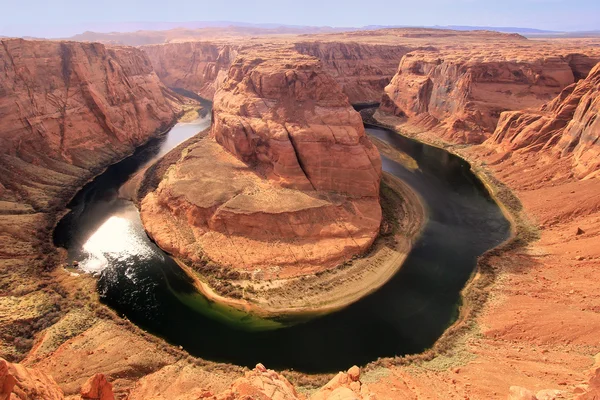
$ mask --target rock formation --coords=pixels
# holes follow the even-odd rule
[[[64,399],[64,394],[52,377],[35,369],[26,368],[22,365],[9,363],[3,359],[0,359],[0,399],[5,400],[31,400],[35,399],[54,400],[60,400]]]
[[[375,103],[380,101],[382,93],[396,72],[398,64],[404,55],[415,48],[401,45],[372,44],[352,42],[338,42],[307,41],[294,43],[294,49],[303,54],[314,56],[320,60],[325,71],[336,80],[352,104],[361,103]]]
[[[360,369],[354,366],[346,372],[340,372],[329,382],[309,397],[299,393],[296,389],[285,377],[259,363],[255,368],[245,373],[243,377],[238,378],[226,389],[215,394],[210,390],[201,388],[201,383],[193,390],[186,389],[185,383],[181,388],[172,387],[168,398],[155,390],[149,393],[145,384],[134,387],[126,397],[131,400],[142,399],[171,399],[176,398],[180,400],[204,399],[219,400],[240,400],[244,399],[267,400],[271,399],[280,400],[340,400],[344,399],[369,400],[374,400],[375,396],[369,392],[369,386],[360,382]],[[27,368],[19,364],[11,364],[0,358],[0,399],[5,400],[64,400],[65,396],[60,388],[51,376],[32,368]],[[81,387],[80,396],[73,396],[68,398],[75,400],[114,400],[112,386],[103,374],[95,374]],[[163,387],[177,382],[161,382]]]
[[[149,233],[159,245],[176,255],[197,263],[205,256],[222,265],[245,269],[262,269],[264,274],[292,276],[331,267],[367,249],[377,235],[381,219],[379,200],[379,184],[381,176],[381,163],[378,152],[365,135],[360,116],[352,108],[334,80],[324,72],[318,60],[295,53],[271,53],[259,52],[239,55],[214,97],[212,137],[188,148],[181,160],[172,168],[156,191],[145,198],[141,206],[142,219]]]
[[[121,158],[155,134],[166,128],[174,120],[175,114],[171,94],[160,82],[143,51],[131,48],[107,48],[102,44],[69,42],[29,41],[18,39],[4,39],[0,48],[0,69],[2,73],[0,84],[0,186],[4,188],[0,194],[2,198],[17,201],[24,199],[35,207],[42,207],[55,198],[62,187],[89,177],[91,172]]]
[[[180,88],[195,92],[205,99],[212,99],[216,89],[216,82],[221,80],[236,56],[241,46],[220,43],[202,42],[184,42],[182,43],[174,43],[143,46],[143,50],[148,56],[158,76],[165,85],[172,88]]]
[[[2,285],[3,295],[11,295],[9,304],[22,304],[22,310],[47,310],[46,301],[56,305],[57,294],[42,288],[42,271],[57,267],[55,248],[50,244],[50,231],[69,200],[84,183],[111,163],[120,160],[149,139],[168,127],[175,119],[180,107],[175,96],[159,81],[143,51],[131,48],[107,48],[102,44],[12,39],[2,39],[0,49],[0,240],[2,244],[0,263],[5,279]],[[4,356],[18,357],[31,341],[31,332],[21,333],[19,329],[34,323],[48,313],[26,312],[9,311],[10,318],[0,321],[0,336]]]
[[[498,54],[490,55],[476,48],[463,51],[416,51],[408,54],[402,59],[397,73],[385,90],[381,106],[381,111],[411,120],[425,128],[442,130],[441,137],[452,142],[474,144],[484,142],[494,131],[502,111],[519,110],[538,107],[558,94],[578,77],[588,74],[592,58],[578,54],[571,54],[565,57],[530,54],[524,59],[507,49]]]
[[[401,57],[414,48],[400,45],[314,41],[291,41],[275,44],[286,51],[291,50],[317,58],[321,61],[324,71],[334,78],[352,103],[361,103],[378,102],[385,87],[394,75]],[[168,87],[185,89],[196,92],[202,97],[212,99],[216,89],[216,83],[221,80],[238,53],[245,48],[271,46],[267,38],[262,42],[244,45],[239,41],[191,42],[171,43],[143,46],[142,48],[148,55],[158,76]]]
[[[506,112],[502,114],[494,135],[489,140],[490,145],[498,145],[503,151],[540,152],[551,154],[557,157],[573,157],[573,169],[576,176],[581,178],[592,175],[597,175],[600,167],[600,121],[597,117],[600,113],[600,63],[592,69],[587,78],[567,87],[553,100],[536,112],[520,111]]]

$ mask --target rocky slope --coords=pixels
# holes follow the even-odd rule
[[[545,105],[538,111],[534,112],[518,111],[503,113],[493,136],[489,139],[490,145],[496,145],[507,152],[532,152],[549,153],[551,159],[558,157],[568,157],[572,158],[574,172],[577,177],[590,177],[598,174],[600,166],[600,121],[597,117],[600,113],[600,64],[597,64],[586,78],[565,88],[557,98]]]
[[[369,391],[368,385],[360,382],[361,372],[355,365],[346,372],[340,372],[324,386],[310,396],[299,393],[293,385],[283,376],[259,363],[255,368],[245,373],[243,377],[238,378],[226,389],[213,394],[212,390],[197,384],[191,387],[183,375],[176,381],[165,382],[161,373],[151,374],[141,380],[126,396],[130,400],[169,399],[187,400],[198,399],[225,400],[249,399],[262,400],[274,399],[279,400],[336,400],[343,399],[370,400],[375,398]],[[52,377],[36,369],[27,368],[19,364],[11,364],[0,358],[0,394],[2,399],[19,400],[43,399],[48,400],[64,400],[65,396]],[[88,379],[81,387],[78,396],[69,396],[73,400],[115,400],[112,387],[103,374],[96,374]]]
[[[44,271],[53,269],[57,263],[57,254],[51,243],[49,232],[68,201],[83,184],[109,164],[126,156],[138,146],[168,127],[174,120],[179,109],[175,96],[162,85],[143,52],[130,48],[108,48],[102,45],[69,42],[31,41],[16,39],[2,39],[0,50],[0,242],[0,267],[3,295],[0,301],[0,348],[3,356],[17,357],[31,345],[32,333],[55,321],[61,313],[60,294],[48,288]]]
[[[65,186],[78,183],[92,175],[94,171],[123,156],[168,126],[175,118],[174,97],[160,82],[143,51],[131,48],[107,48],[103,45],[68,42],[28,41],[17,39],[4,39],[0,48],[0,69],[2,73],[0,84],[0,180],[2,200],[29,204],[36,209],[45,208],[55,199],[59,198]]]
[[[324,72],[318,60],[291,52],[247,52],[237,58],[215,95],[211,136],[188,148],[180,161],[164,178],[157,190],[142,201],[141,214],[147,230],[160,246],[181,257],[198,264],[205,256],[221,265],[257,272],[270,276],[295,276],[331,267],[367,249],[377,236],[381,219],[379,200],[379,184],[381,176],[381,163],[378,152],[365,135],[360,115],[352,109],[336,82]]]
[[[597,288],[600,254],[597,244],[600,236],[600,179],[587,172],[575,174],[572,156],[556,158],[557,146],[545,146],[543,151],[530,151],[526,146],[507,157],[505,147],[488,140],[483,146],[455,146],[444,140],[444,145],[470,160],[474,168],[492,176],[515,193],[520,200],[509,201],[515,215],[525,215],[538,228],[540,239],[532,242],[519,240],[514,248],[493,253],[476,279],[486,279],[492,270],[493,282],[486,289],[483,311],[467,321],[470,328],[460,334],[455,342],[445,344],[432,355],[384,359],[370,365],[360,379],[372,395],[380,398],[503,399],[515,393],[523,393],[531,399],[571,398],[590,399],[599,398],[598,359],[593,355],[600,352],[597,333],[600,329],[600,299]],[[57,265],[43,257],[49,247],[47,226],[53,223],[47,212],[35,212],[28,199],[39,199],[36,204],[48,204],[67,182],[70,193],[76,189],[70,175],[81,177],[88,172],[78,169],[64,179],[44,168],[49,179],[38,185],[34,179],[35,196],[16,194],[14,189],[0,186],[3,210],[0,216],[0,292],[0,353],[17,359],[34,344],[24,363],[44,374],[35,384],[52,376],[66,396],[77,400],[86,381],[97,373],[104,373],[115,389],[116,397],[171,399],[197,398],[227,391],[242,373],[240,368],[196,359],[145,333],[98,305],[94,280],[72,274],[60,268],[51,274],[42,273],[42,268]],[[462,34],[443,32],[433,35],[429,32],[411,30],[403,35],[393,33],[393,42],[419,40],[419,46],[455,46]],[[593,53],[595,46],[583,43],[583,50],[566,49],[563,40],[544,49],[550,55]],[[289,387],[285,384],[263,381],[270,377],[262,370],[248,379],[269,390]],[[439,144],[439,132],[423,130],[421,125],[415,136],[419,139]],[[518,54],[539,54],[539,48],[529,49],[524,41]],[[389,36],[377,30],[367,34],[384,42]],[[12,157],[10,165],[29,171],[21,166],[34,168]],[[568,64],[589,65],[585,58],[570,58]],[[0,387],[6,388],[7,381],[0,362]],[[344,34],[353,40],[364,37],[365,33]],[[495,43],[487,55],[506,45]],[[400,128],[409,134],[408,125],[402,124]],[[311,386],[321,386],[324,382],[313,381]],[[351,390],[357,386],[347,379]],[[540,113],[551,117],[544,108]],[[46,119],[55,120],[51,112]],[[0,97],[5,97],[4,85]]]
[[[409,53],[402,59],[397,73],[385,90],[380,111],[407,119],[410,123],[428,129],[437,129],[441,138],[459,143],[481,143],[493,133],[501,113],[508,110],[519,110],[539,107],[557,95],[581,76],[586,76],[592,65],[599,59],[576,53],[562,55],[555,53],[549,56],[544,49],[534,49],[524,53],[521,46],[513,45],[494,50],[483,48],[479,45],[469,49],[441,50],[433,49]]]

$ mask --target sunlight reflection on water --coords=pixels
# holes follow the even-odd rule
[[[126,213],[128,215],[116,216],[114,215],[107,219],[90,237],[83,246],[83,250],[85,258],[80,264],[80,268],[86,272],[95,274],[99,273],[111,264],[115,263],[132,267],[141,260],[148,260],[156,256],[155,251],[150,246],[141,226],[137,226],[136,216],[130,211]],[[130,273],[131,277],[135,274]]]

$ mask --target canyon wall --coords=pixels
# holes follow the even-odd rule
[[[295,276],[334,266],[367,249],[378,234],[381,217],[379,202],[379,185],[382,171],[379,153],[366,136],[360,115],[349,104],[346,96],[317,59],[289,51],[262,51],[243,53],[234,61],[214,98],[212,136],[187,149],[184,156],[167,174],[156,191],[143,200],[141,210],[146,229],[161,247],[194,263],[200,262],[205,256],[221,265],[250,270],[268,269],[269,274]]]
[[[324,70],[337,81],[351,103],[360,103],[379,102],[384,89],[394,75],[402,56],[414,48],[400,45],[386,45],[349,42],[294,41],[271,44],[267,43],[249,43],[242,45],[239,40],[235,45],[224,42],[184,42],[145,46],[141,47],[148,55],[158,76],[169,87],[194,91],[202,97],[210,99],[214,96],[217,81],[221,80],[238,53],[245,48],[278,47],[286,51],[292,49],[302,54],[312,56],[321,60]]]
[[[67,42],[29,41],[18,39],[4,39],[0,48],[0,138],[0,196],[3,200],[26,202],[37,208],[44,208],[51,202],[62,197],[58,194],[67,186],[72,186],[69,195],[73,194],[77,184],[111,162],[118,160],[154,135],[168,127],[175,117],[174,95],[164,87],[154,72],[148,59],[142,51],[132,48],[108,48],[101,44]]]
[[[573,169],[576,176],[580,178],[597,176],[600,168],[600,121],[597,117],[600,113],[600,62],[592,70],[586,78],[565,88],[556,98],[542,107],[537,111],[515,111],[502,113],[500,120],[493,136],[488,140],[489,144],[498,147],[507,152],[523,152],[544,153],[563,158],[572,157]]]
[[[144,53],[134,48],[108,48],[101,44],[3,39],[0,43],[0,250],[0,275],[1,279],[0,314],[0,355],[11,360],[19,360],[31,347],[34,334],[55,322],[71,305],[73,298],[67,304],[64,289],[60,290],[48,271],[57,270],[60,258],[51,241],[51,230],[71,197],[90,179],[108,165],[125,157],[137,147],[170,126],[180,109],[177,98],[159,81]]]
[[[313,56],[320,60],[325,71],[336,80],[352,104],[361,103],[375,103],[380,101],[383,92],[396,72],[398,64],[404,55],[415,48],[399,45],[370,44],[351,42],[336,42],[306,41],[294,43],[294,49],[303,54]]]
[[[397,73],[385,90],[380,110],[408,120],[427,129],[439,129],[441,138],[457,143],[481,143],[492,134],[503,111],[537,108],[557,95],[579,77],[587,75],[595,59],[581,54],[557,55],[549,56],[539,49],[522,55],[517,50],[487,53],[474,48],[466,51],[460,49],[453,52],[417,51],[408,54],[402,59]]]
[[[165,85],[172,88],[179,88],[195,92],[200,96],[207,99],[212,99],[216,89],[216,82],[227,70],[235,58],[239,50],[243,46],[205,42],[183,42],[179,43],[152,45],[141,47],[148,56],[158,76]]]

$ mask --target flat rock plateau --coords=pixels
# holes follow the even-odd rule
[[[592,399],[600,397],[600,297],[597,286],[600,263],[600,200],[598,107],[600,46],[597,39],[528,40],[518,35],[419,29],[387,29],[370,31],[296,34],[239,33],[204,35],[177,30],[159,34],[138,32],[125,35],[138,48],[111,44],[125,39],[110,33],[106,44],[63,41],[1,39],[0,53],[0,357],[0,399],[177,399],[220,398],[337,399],[345,398],[452,399]],[[212,258],[246,273],[255,262],[267,276],[271,271],[286,279],[341,263],[371,246],[380,229],[379,159],[349,103],[381,103],[372,120],[466,158],[513,220],[514,239],[480,258],[478,272],[465,289],[460,320],[425,354],[384,359],[333,376],[271,371],[259,364],[254,370],[198,359],[129,323],[98,302],[94,278],[70,273],[61,267],[65,256],[51,245],[51,232],[69,200],[84,183],[152,137],[168,129],[188,103],[171,88],[214,100],[214,123],[211,132],[177,156],[157,187],[144,196],[141,207],[146,227],[155,240],[191,264],[202,261],[196,243]],[[245,253],[233,261],[209,241],[265,234],[256,227],[257,216],[281,230],[278,270],[240,243]],[[314,209],[320,209],[318,223],[299,231],[282,226],[283,217],[308,218]],[[339,178],[321,147],[334,148],[326,155],[352,171],[349,182]],[[187,196],[196,179],[210,179],[218,189]],[[205,153],[231,180],[202,168]],[[173,239],[151,224],[154,218],[175,227]],[[315,240],[314,225],[324,229],[327,247]],[[277,199],[276,209],[265,208],[264,198]],[[283,249],[303,256],[296,265]],[[355,230],[334,230],[342,222]]]

